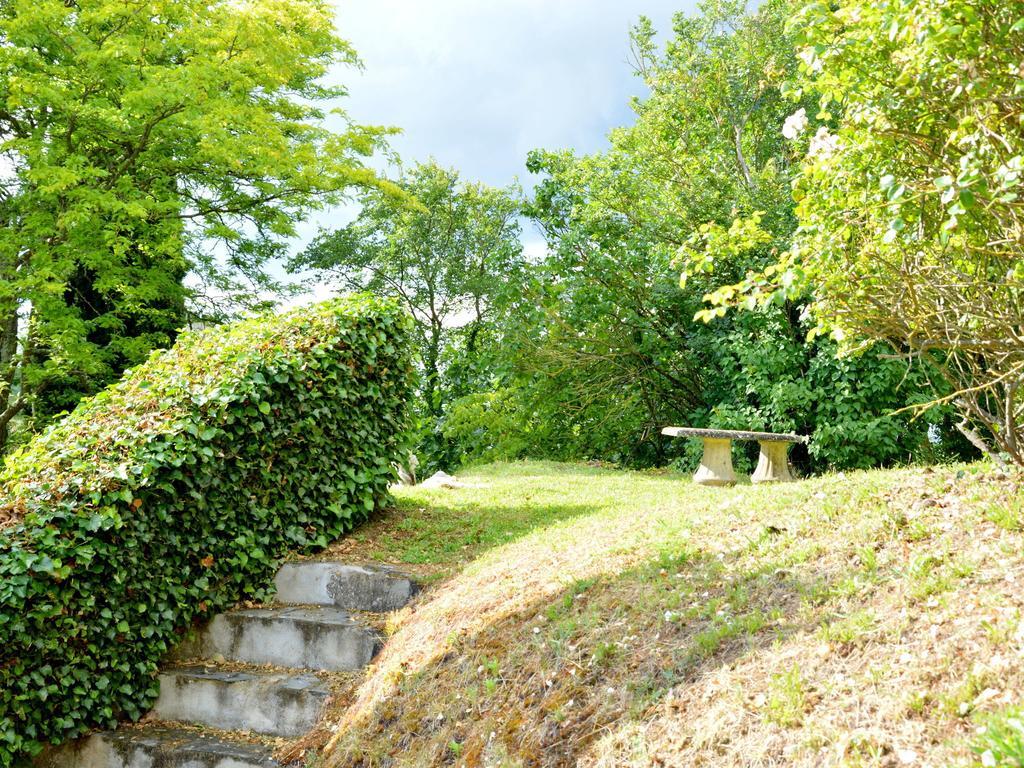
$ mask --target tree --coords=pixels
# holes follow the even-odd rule
[[[1022,94],[1024,90],[1024,22],[1019,4],[985,0],[908,0],[897,5],[848,0],[834,4],[806,3],[790,24],[799,39],[801,70],[791,90],[799,98],[812,91],[820,96],[818,109],[809,119],[794,120],[794,146],[806,155],[795,189],[800,227],[793,246],[775,265],[712,297],[722,306],[735,298],[762,304],[793,290],[814,292],[813,310],[823,326],[853,345],[867,341],[892,347],[911,364],[935,373],[936,392],[930,401],[955,402],[961,414],[960,428],[980,450],[1024,466],[1024,266],[1024,202],[1021,197],[1024,146]]]
[[[397,186],[416,202],[411,205],[386,192],[371,190],[360,198],[361,210],[354,222],[339,230],[322,233],[305,252],[291,262],[292,268],[324,270],[347,290],[366,290],[399,298],[416,320],[423,377],[420,388],[421,448],[431,466],[449,462],[441,425],[448,403],[473,390],[479,377],[488,378],[488,345],[504,304],[514,296],[524,268],[520,239],[518,191],[463,182],[457,173],[431,162],[414,166],[397,181]]]
[[[786,27],[789,4],[774,0],[748,12],[743,2],[707,2],[696,17],[676,16],[671,41],[659,50],[650,24],[642,21],[633,35],[636,67],[651,93],[636,105],[636,123],[612,132],[608,151],[585,157],[553,152],[534,153],[529,168],[545,175],[530,211],[548,237],[550,254],[535,273],[540,289],[534,298],[536,320],[523,323],[527,354],[519,354],[522,386],[539,394],[523,398],[560,424],[561,444],[541,429],[546,447],[562,458],[597,457],[634,464],[664,463],[684,447],[667,446],[658,432],[667,423],[810,433],[811,455],[796,455],[806,468],[857,466],[904,460],[927,449],[926,425],[890,413],[920,398],[921,377],[905,378],[901,364],[872,355],[839,360],[833,342],[807,339],[806,296],[796,294],[747,314],[725,313],[710,325],[694,321],[706,294],[722,283],[771,264],[790,244],[796,225],[791,187],[801,156],[782,136],[783,125],[795,107],[783,94],[784,83],[798,74],[793,35]],[[681,290],[675,264],[729,227],[735,217],[757,224],[741,247],[715,250],[714,258],[693,261]]]
[[[333,30],[332,7],[321,0],[131,0],[11,0],[0,7],[0,148],[7,170],[0,187],[0,451],[6,445],[12,420],[35,404],[48,408],[39,396],[72,380],[86,387],[143,358],[151,347],[166,344],[181,321],[184,301],[211,292],[220,306],[257,294],[269,282],[264,268],[307,212],[357,186],[378,183],[360,159],[379,146],[385,131],[346,123],[340,133],[327,130],[321,105],[343,95],[342,89],[323,87],[319,81],[333,62],[357,63],[353,51]]]
[[[1024,467],[1024,208],[1021,174],[1024,170],[1024,70],[1024,15],[1019,4],[980,0],[941,3],[915,0],[890,7],[847,1],[834,11],[812,4],[794,21],[802,30],[805,80],[823,94],[821,108],[842,114],[836,133],[823,133],[810,153],[797,190],[801,228],[796,255],[816,287],[818,313],[846,334],[889,342],[911,359],[925,360],[946,381],[942,399],[955,401],[963,414],[962,429],[986,454],[1002,453]]]

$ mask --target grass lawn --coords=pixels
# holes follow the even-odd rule
[[[488,466],[460,474],[464,489],[399,489],[396,507],[332,549],[338,557],[400,563],[428,584],[419,600],[391,620],[387,647],[360,685],[339,700],[322,730],[301,745],[318,765],[673,766],[705,765],[981,765],[1024,750],[1013,707],[1024,701],[1024,491],[983,465],[850,473],[773,487],[700,488],[679,474],[626,472],[585,466],[529,462]]]

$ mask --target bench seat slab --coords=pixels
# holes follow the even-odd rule
[[[778,433],[732,430],[679,427],[664,427],[661,431],[663,435],[689,437],[701,439],[709,438],[747,440],[756,440],[760,442],[776,441],[786,443],[805,443],[809,441],[807,437],[790,433]]]

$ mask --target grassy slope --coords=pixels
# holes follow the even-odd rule
[[[337,547],[340,554],[407,564],[430,584],[417,603],[395,617],[387,647],[360,688],[338,703],[322,733],[305,744],[328,766],[365,765],[944,765],[969,763],[980,718],[1024,701],[1024,553],[1021,548],[1024,493],[980,466],[828,476],[780,487],[699,488],[680,475],[621,472],[580,466],[526,463],[486,467],[460,476],[473,487],[454,490],[402,489],[398,508]]]

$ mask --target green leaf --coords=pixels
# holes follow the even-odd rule
[[[389,478],[375,468],[390,466],[400,448],[412,378],[407,319],[395,303],[360,296],[184,335],[172,349],[141,364],[122,385],[113,386],[11,456],[0,472],[3,488],[32,509],[13,539],[10,526],[0,531],[0,655],[18,663],[1,667],[0,709],[25,739],[12,753],[0,740],[0,766],[12,755],[79,735],[86,728],[112,728],[116,716],[141,715],[152,703],[154,665],[198,614],[209,616],[242,600],[264,597],[279,560],[295,548],[327,544],[365,515],[365,502],[385,495]],[[273,382],[274,409],[265,401],[250,406],[259,379]],[[51,494],[52,483],[75,489],[75,493]],[[250,416],[274,411],[273,423]],[[383,339],[373,330],[383,322],[389,330]],[[149,389],[133,386],[136,379],[151,382]],[[338,472],[339,465],[352,468],[351,475]]]

